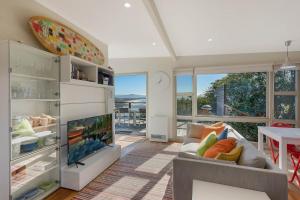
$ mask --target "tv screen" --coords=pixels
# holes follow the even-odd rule
[[[85,157],[110,144],[113,142],[112,118],[112,114],[106,114],[108,115],[97,116],[78,120],[70,121],[67,124],[68,148],[68,165],[70,165],[80,161]]]

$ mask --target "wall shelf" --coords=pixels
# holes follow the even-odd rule
[[[50,81],[54,81],[58,82],[60,81],[54,78],[47,77],[35,76],[23,74],[15,73],[11,73],[11,76],[16,77],[25,78],[32,79],[41,80]]]
[[[34,170],[28,169],[32,171],[33,172],[27,172],[27,173],[32,175],[33,176],[27,175],[24,176],[29,176],[25,178],[24,179],[23,183],[21,180],[18,184],[20,185],[12,185],[12,194],[14,197],[14,193],[18,191],[20,189],[26,184],[30,184],[30,182],[31,182],[43,175],[45,175],[55,169],[59,167],[59,165],[56,165],[46,170],[42,171],[35,172]]]
[[[33,101],[48,102],[57,102],[61,100],[59,99],[11,99],[11,100],[16,102],[29,101]]]
[[[40,154],[41,155],[47,154],[48,153],[58,148],[58,145],[57,144],[53,144],[53,145],[46,146],[42,148],[36,150],[36,151],[25,153],[22,155],[16,158],[11,160],[11,165],[14,165],[23,161],[34,157]]]

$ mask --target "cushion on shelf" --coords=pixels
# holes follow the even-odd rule
[[[217,139],[216,132],[211,132],[207,137],[202,140],[197,150],[197,155],[199,156],[203,156],[206,150],[208,149],[217,142]]]
[[[217,140],[219,141],[225,139],[227,139],[228,135],[228,128],[225,128],[225,129],[222,133],[218,135]]]
[[[237,162],[242,152],[243,148],[243,147],[244,146],[240,145],[238,146],[237,146],[228,153],[219,153],[216,158],[216,159],[221,160],[232,161]]]
[[[236,139],[232,138],[228,138],[228,139],[221,140],[217,142],[208,149],[206,151],[203,156],[203,157],[210,158],[214,158],[220,153],[227,153],[231,151],[236,145]]]

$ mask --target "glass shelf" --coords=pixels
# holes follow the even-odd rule
[[[53,150],[48,153],[41,156],[37,156],[36,158],[26,160],[22,162],[15,164],[11,166],[11,192],[13,199],[22,197],[27,196],[34,193],[36,197],[41,196],[48,192],[52,189],[57,188],[59,181],[59,173],[60,169],[59,166],[58,151]]]
[[[59,187],[60,183],[59,139],[60,93],[60,87],[59,83],[60,73],[60,64],[58,56],[18,43],[10,42],[10,102],[11,118],[10,125],[11,129],[10,133],[11,137],[11,158],[10,162],[11,168],[11,193],[12,199],[18,199],[23,197],[30,200],[43,199]]]

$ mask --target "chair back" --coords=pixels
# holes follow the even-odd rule
[[[271,127],[275,127],[288,128],[293,128],[292,124],[285,123],[281,122],[276,122],[272,124]]]

